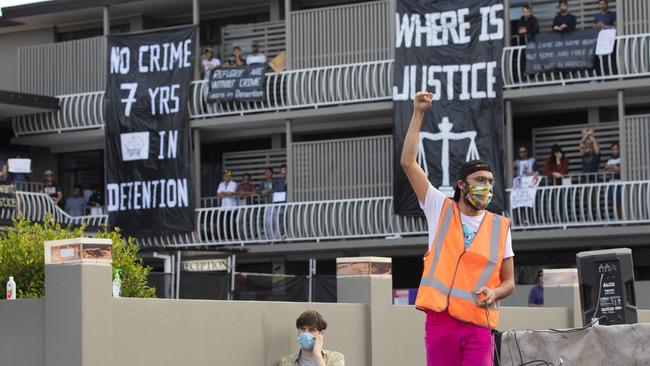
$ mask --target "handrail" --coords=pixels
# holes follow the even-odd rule
[[[650,47],[650,32],[645,34],[625,35],[617,36],[614,50],[611,55],[601,56],[596,56],[597,61],[594,68],[589,70],[580,70],[561,72],[550,72],[536,73],[532,75],[526,73],[525,66],[525,45],[507,47],[503,49],[501,62],[503,83],[504,88],[517,88],[533,86],[564,85],[580,82],[616,80],[614,79],[644,77],[650,76],[650,58],[648,54]]]
[[[231,246],[284,242],[398,237],[404,235],[424,235],[428,232],[426,220],[422,217],[395,216],[392,197],[374,197],[369,198],[265,204],[228,207],[199,208],[195,210],[196,226],[193,232],[184,234],[161,237],[138,238],[137,243],[143,247],[198,247]],[[536,194],[535,208],[518,208],[511,211],[512,230],[532,230],[577,227],[650,224],[650,181],[612,182],[538,187]],[[82,224],[98,228],[107,225],[107,215],[88,215],[77,217],[70,216],[53,203],[49,196],[41,193],[17,192],[19,206],[17,210],[33,221],[43,221],[48,213],[60,223],[77,225]]]
[[[247,102],[212,103],[207,101],[208,87],[207,80],[192,81],[190,88],[190,98],[189,103],[190,119],[202,119],[223,116],[296,109],[316,108],[328,106],[388,100],[392,98],[392,85],[393,59],[369,62],[294,70],[277,73],[266,73],[266,96],[262,102]],[[95,92],[63,95],[59,96],[60,111],[19,116],[12,119],[12,124],[15,135],[20,136],[47,133],[57,133],[102,128],[104,124],[104,90]]]
[[[561,228],[595,226],[631,224],[650,223],[650,181],[609,181],[611,182],[538,187],[536,194],[535,204],[533,208],[522,207],[512,210],[513,230]]]

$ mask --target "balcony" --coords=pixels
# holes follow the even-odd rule
[[[363,239],[374,238],[398,238],[402,236],[422,236],[428,233],[425,218],[394,215],[392,197],[371,197],[365,198],[250,205],[231,208],[209,207],[195,209],[196,228],[192,233],[163,237],[142,238],[137,241],[140,246],[161,248],[232,246],[243,246],[261,244]],[[650,225],[650,181],[633,181],[629,182],[612,181],[608,182],[538,187],[535,208],[519,208],[512,211],[512,230],[516,232],[584,227],[607,227],[639,225]],[[33,221],[43,221],[49,213],[61,224],[84,225],[96,229],[107,225],[107,215],[70,216],[53,203],[48,196],[40,193],[17,192],[20,212]]]
[[[264,101],[252,103],[207,103],[208,83],[204,80],[192,82],[189,102],[191,119],[205,119],[231,115],[242,115],[275,111],[286,111],[300,109],[315,109],[329,106],[392,100],[392,60],[382,60],[369,62],[313,68],[266,74],[266,96]],[[15,117],[12,122],[14,132],[17,137],[30,135],[102,128],[104,124],[104,91],[59,95],[60,109],[57,113],[44,113]]]
[[[610,55],[604,56],[597,56],[596,68],[589,70],[581,70],[565,72],[553,72],[537,73],[533,75],[527,74],[525,68],[525,45],[509,47],[504,48],[502,54],[502,66],[503,88],[510,89],[579,83],[637,78],[650,76],[650,33],[641,34],[617,36],[614,52]]]

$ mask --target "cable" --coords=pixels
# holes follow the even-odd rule
[[[599,288],[596,300],[596,304],[597,304],[595,311],[592,317],[592,321],[594,320],[597,315],[598,310],[599,308],[601,295],[604,273],[601,273]]]

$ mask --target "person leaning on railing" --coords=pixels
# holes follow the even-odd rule
[[[613,180],[620,180],[620,147],[619,142],[614,142],[611,146],[611,158],[606,162],[605,169],[606,172],[613,174]]]
[[[255,185],[251,181],[251,174],[247,173],[243,175],[243,180],[237,186],[236,195],[241,197],[240,204],[249,205],[253,204],[253,197],[256,193],[256,189]]]
[[[521,45],[526,44],[529,37],[534,37],[539,31],[539,26],[538,21],[536,17],[532,15],[532,8],[528,5],[524,5],[522,9],[522,15],[518,21],[517,26],[518,44]]]
[[[554,144],[551,149],[551,154],[547,160],[546,160],[544,168],[545,174],[548,178],[550,185],[561,185],[563,176],[567,174],[569,169],[569,162],[561,148],[558,144]]]
[[[555,32],[571,32],[575,30],[577,21],[575,16],[569,13],[569,8],[567,0],[560,0],[559,3],[560,10],[555,17],[552,26],[552,30]]]
[[[614,28],[616,25],[616,13],[608,10],[608,0],[601,0],[598,2],[599,6],[599,12],[594,17],[594,23],[593,28],[598,29],[603,29]]]

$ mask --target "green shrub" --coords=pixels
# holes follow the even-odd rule
[[[53,217],[48,217],[44,223],[35,223],[25,219],[15,220],[12,227],[8,227],[6,231],[0,233],[0,283],[3,289],[9,276],[13,276],[17,286],[17,298],[41,298],[45,296],[44,279],[44,241],[81,237],[84,236],[84,226],[76,228],[62,226],[54,221]],[[155,297],[155,288],[149,287],[146,279],[151,268],[143,266],[142,261],[137,256],[138,248],[133,242],[133,238],[124,239],[118,230],[95,233],[92,237],[112,239],[113,245],[113,268],[120,269],[121,285],[121,296],[126,297]],[[4,299],[6,295],[5,291],[0,291],[0,299]]]

